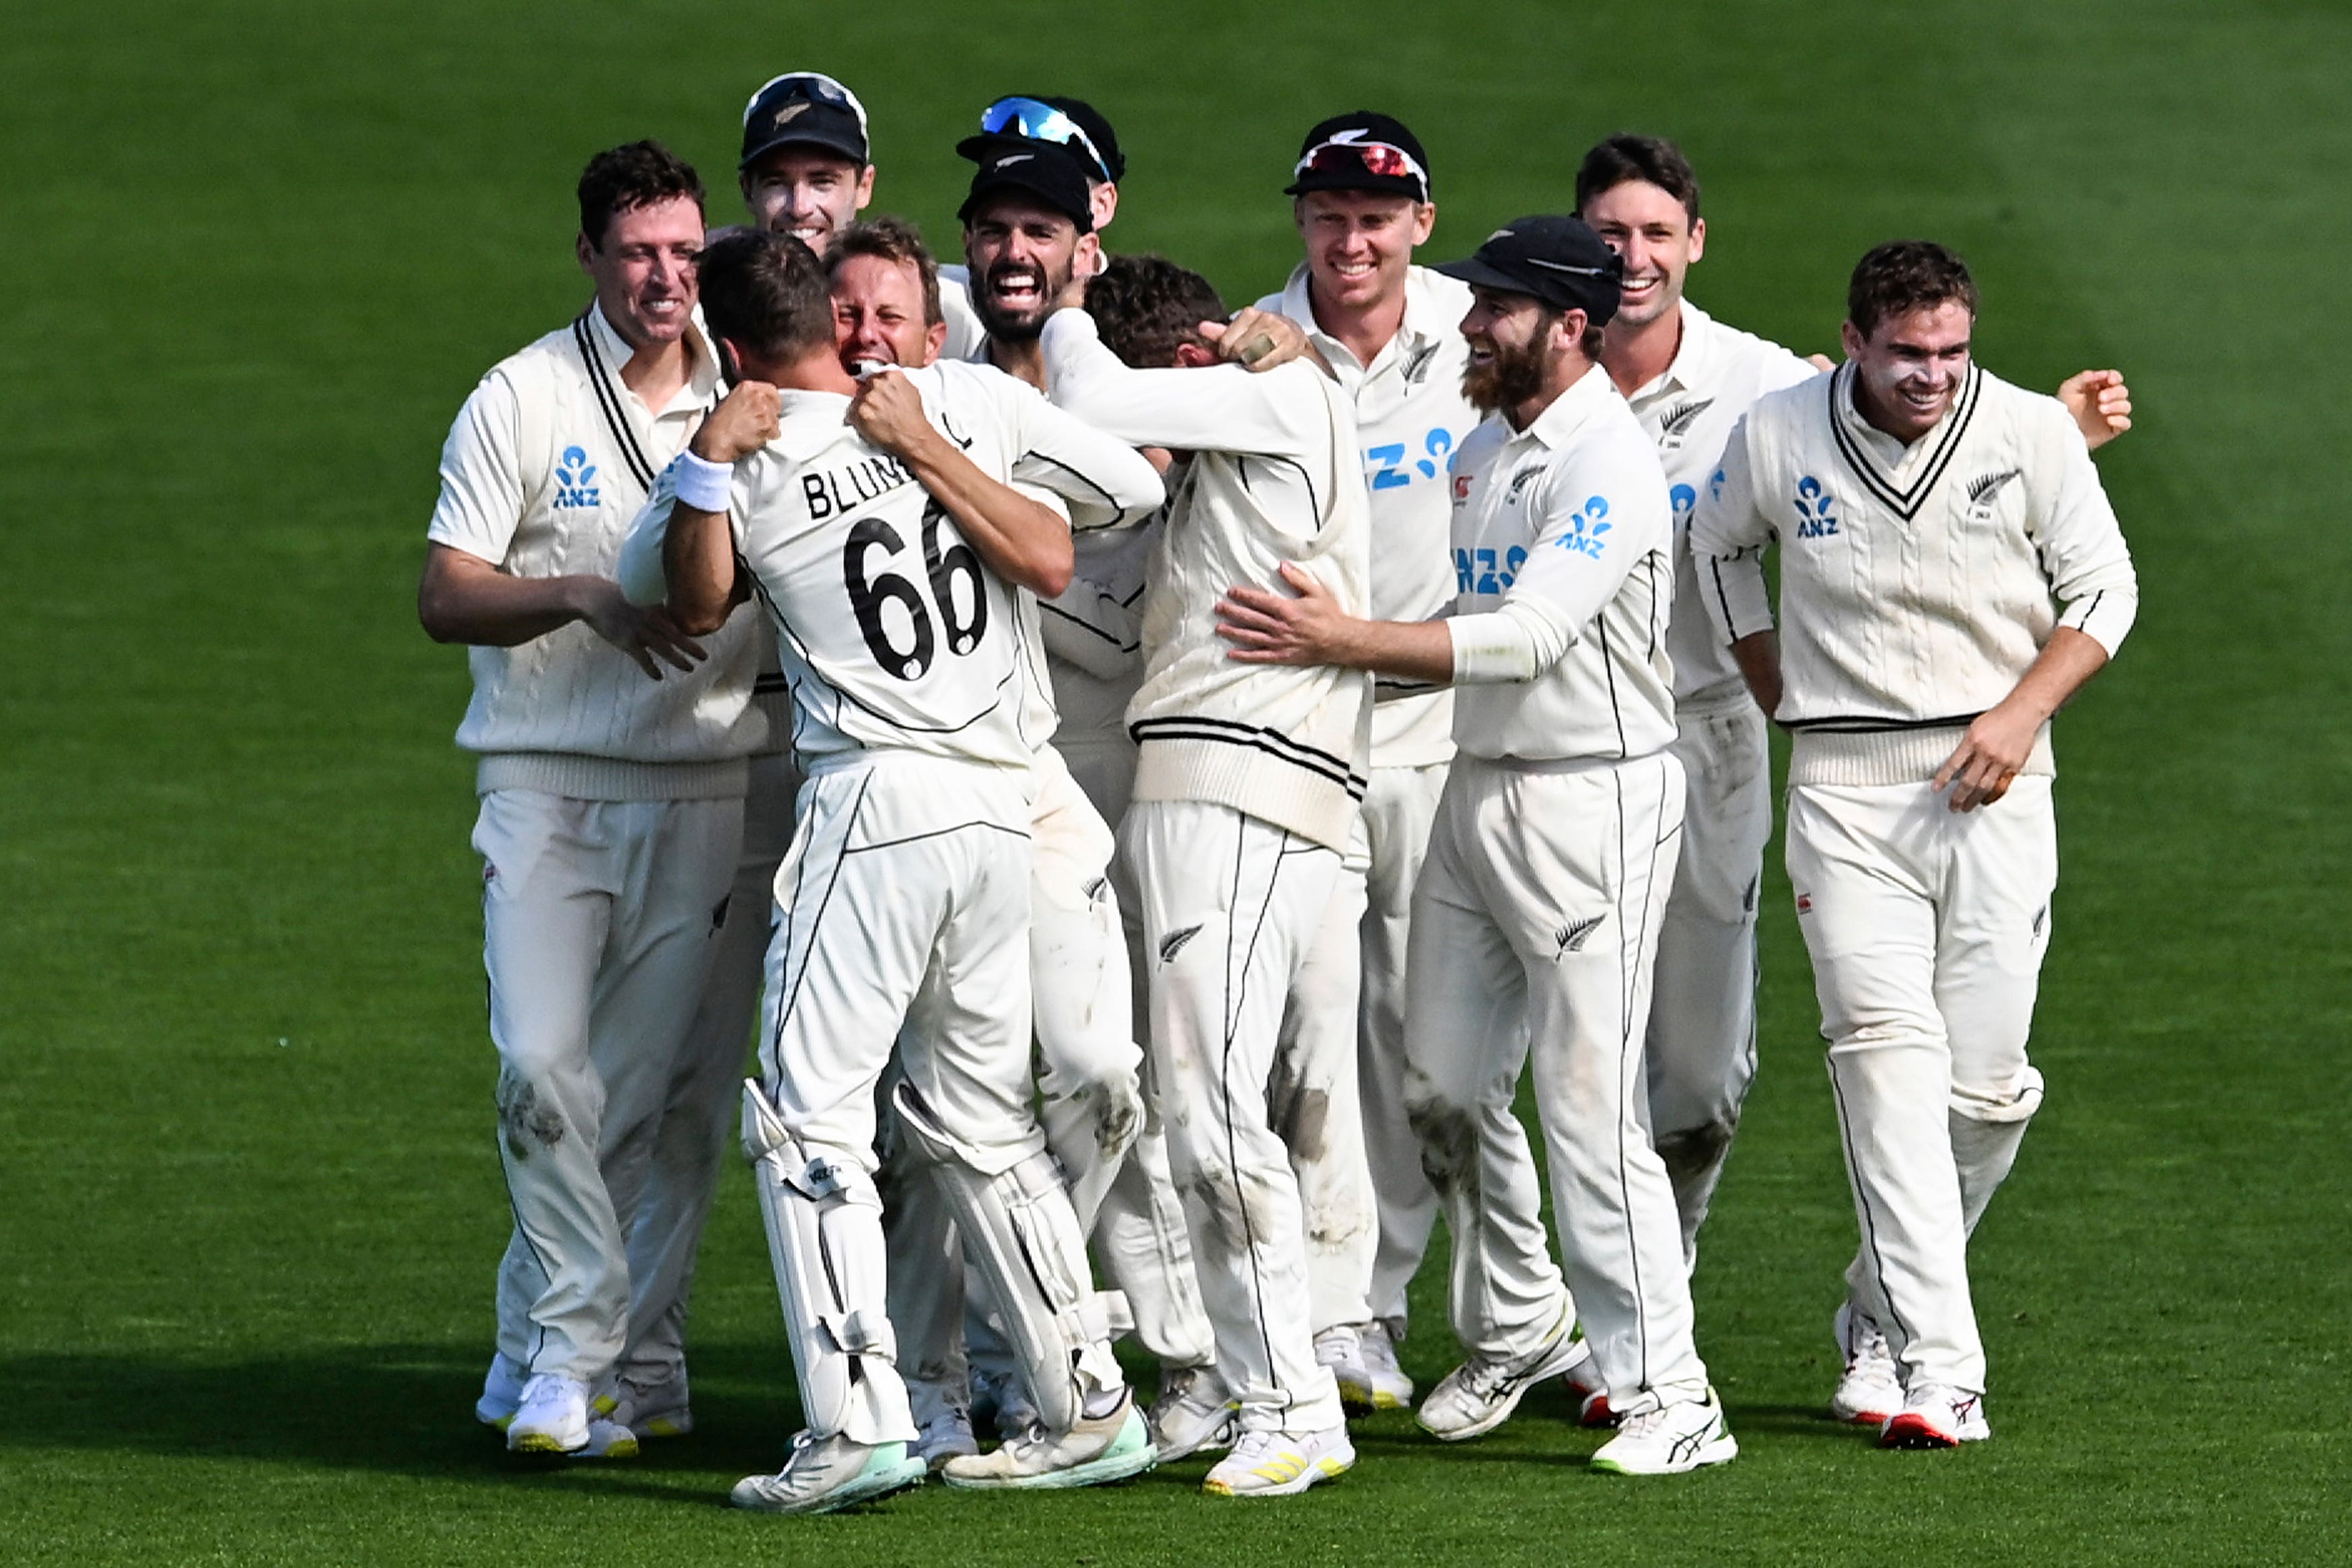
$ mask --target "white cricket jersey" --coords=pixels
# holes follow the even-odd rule
[[[1667,638],[1678,701],[1703,701],[1744,691],[1744,680],[1727,647],[1716,638],[1700,596],[1699,576],[1688,543],[1688,524],[1698,496],[1715,470],[1733,426],[1759,396],[1821,375],[1819,368],[1780,345],[1721,323],[1685,300],[1680,303],[1682,340],[1666,371],[1628,398],[1633,412],[1655,442],[1667,479],[1675,515],[1675,607]]]
[[[1129,730],[1139,745],[1135,800],[1198,800],[1227,805],[1343,851],[1365,786],[1369,751],[1370,679],[1357,671],[1235,663],[1216,630],[1215,605],[1234,584],[1278,584],[1285,562],[1312,570],[1351,616],[1368,608],[1369,521],[1347,396],[1323,372],[1302,361],[1255,374],[1235,364],[1191,369],[1130,369],[1102,345],[1094,321],[1083,310],[1061,310],[1049,318],[1042,340],[1055,401],[1122,440],[1190,454],[1171,477],[1168,518],[1149,568],[1142,632],[1146,672],[1129,710]]]
[[[847,422],[848,397],[835,393],[784,392],[778,437],[736,464],[730,510],[737,553],[776,627],[780,658],[795,704],[794,750],[807,773],[870,751],[901,751],[1024,770],[1030,754],[1020,700],[1021,636],[1009,586],[981,562],[949,515],[895,456],[866,441]],[[991,376],[958,365],[909,371],[934,424],[958,442],[982,471],[1003,480],[1025,441],[1024,415],[1040,400],[1013,397]],[[670,471],[632,532],[625,583],[634,597],[654,597],[662,541],[676,492]]]
[[[719,370],[697,329],[687,339],[694,364],[688,384],[656,414],[620,378],[632,351],[593,303],[578,320],[501,362],[484,377],[454,422],[441,458],[441,491],[427,537],[520,577],[614,576],[624,537],[659,472],[685,445],[719,394]],[[475,689],[457,742],[482,756],[479,788],[525,787],[590,799],[721,797],[744,792],[745,758],[760,742],[765,726],[749,702],[756,660],[755,616],[737,616],[704,643],[710,656],[694,669],[652,681],[631,658],[578,622],[512,647],[474,646],[467,651]]]
[[[1452,529],[1456,579],[1454,741],[1459,750],[1486,759],[1529,762],[1638,758],[1664,749],[1675,736],[1672,670],[1664,642],[1672,606],[1672,513],[1663,470],[1646,435],[1603,371],[1595,364],[1521,432],[1495,414],[1466,437],[1457,460]],[[1484,679],[1465,658],[1465,645],[1517,632],[1535,640],[1532,679]]]
[[[1455,451],[1482,417],[1461,392],[1468,349],[1458,327],[1472,303],[1469,285],[1423,267],[1408,268],[1405,310],[1400,330],[1367,365],[1315,321],[1307,268],[1301,263],[1281,291],[1258,300],[1256,309],[1283,314],[1300,326],[1328,360],[1353,403],[1368,492],[1372,541],[1371,616],[1382,620],[1422,621],[1444,614],[1455,594],[1450,548],[1450,482]],[[1378,766],[1416,766],[1445,761],[1453,752],[1451,693],[1382,700],[1372,719],[1372,761]]]
[[[1891,784],[1925,780],[1949,753],[1958,729],[2008,696],[2059,626],[2075,626],[2113,654],[2135,619],[2138,595],[2130,554],[2080,432],[2063,405],[1969,367],[1951,411],[1909,447],[1867,424],[1853,405],[1853,366],[1759,399],[1734,431],[1690,526],[1717,637],[1727,642],[1773,626],[1760,559],[1766,545],[1780,542],[1783,696],[1776,720],[1798,733],[1790,767],[1797,782]],[[2045,733],[2029,772],[2053,771]]]

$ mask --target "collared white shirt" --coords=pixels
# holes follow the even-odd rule
[[[1454,740],[1460,750],[1480,757],[1536,762],[1641,757],[1663,749],[1675,735],[1672,671],[1664,643],[1671,609],[1672,513],[1663,469],[1639,423],[1597,364],[1520,432],[1496,413],[1465,440],[1454,478],[1452,531],[1456,574]],[[1512,651],[1531,678],[1496,678]]]
[[[1820,374],[1816,366],[1778,344],[1725,325],[1685,300],[1680,305],[1682,333],[1675,358],[1664,373],[1631,395],[1629,405],[1655,444],[1668,481],[1675,516],[1675,611],[1666,643],[1675,667],[1676,698],[1684,701],[1735,695],[1746,689],[1736,662],[1712,633],[1688,540],[1688,523],[1696,500],[1717,464],[1731,428],[1759,397]]]
[[[1372,542],[1372,618],[1420,622],[1443,613],[1455,592],[1450,559],[1450,485],[1455,451],[1482,416],[1461,393],[1468,347],[1458,328],[1472,301],[1468,285],[1419,265],[1408,268],[1404,314],[1399,330],[1367,364],[1315,321],[1307,267],[1301,263],[1280,292],[1260,299],[1256,308],[1284,315],[1299,325],[1332,365],[1354,408],[1370,509]],[[1373,761],[1377,766],[1417,765],[1444,761],[1450,753],[1450,699],[1441,694],[1381,702],[1373,717]]]

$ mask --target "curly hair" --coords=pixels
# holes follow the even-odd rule
[[[1085,309],[1097,323],[1102,343],[1131,368],[1159,368],[1175,365],[1180,344],[1202,342],[1198,325],[1204,321],[1224,321],[1228,314],[1221,297],[1206,279],[1157,255],[1115,257],[1087,284]]]
[[[1954,301],[1959,302],[1972,318],[1978,313],[1979,295],[1968,268],[1958,255],[1943,246],[1925,240],[1897,240],[1877,246],[1861,259],[1851,277],[1846,318],[1865,339],[1886,319]]]
[[[621,213],[678,198],[691,198],[699,212],[706,211],[706,189],[695,168],[657,141],[645,140],[600,152],[585,166],[577,186],[582,234],[600,251],[613,219]]]

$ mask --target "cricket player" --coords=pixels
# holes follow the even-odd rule
[[[1142,899],[1150,1014],[1149,1038],[1176,1178],[1184,1194],[1224,1394],[1237,1405],[1238,1437],[1203,1483],[1213,1495],[1285,1496],[1344,1472],[1354,1461],[1332,1373],[1314,1359],[1303,1212],[1290,1142],[1268,1102],[1274,1079],[1333,1097],[1353,1061],[1277,1060],[1281,1021],[1307,947],[1322,918],[1364,787],[1370,682],[1340,669],[1246,669],[1225,659],[1212,611],[1226,583],[1290,566],[1320,579],[1344,606],[1364,607],[1370,544],[1351,417],[1338,384],[1309,362],[1256,374],[1225,363],[1201,326],[1226,314],[1207,281],[1156,258],[1116,259],[1087,284],[1086,309],[1054,311],[1041,336],[1048,385],[1056,402],[1118,438],[1185,455],[1148,580],[1142,628],[1147,672],[1127,714],[1139,758],[1120,838]]]
[[[957,154],[982,165],[1003,153],[1015,155],[1048,145],[1076,160],[1087,184],[1088,234],[1098,234],[1115,217],[1126,163],[1112,126],[1090,103],[1070,97],[1014,94],[994,100],[981,113],[978,133],[958,142]],[[986,317],[974,308],[968,266],[956,265],[940,268],[942,304],[950,330],[945,352],[950,358],[993,361],[992,340],[1003,321]],[[1101,251],[1089,247],[1074,259],[1079,278],[1089,276],[1101,265]],[[1034,356],[1016,353],[1014,361],[1034,370]],[[1008,350],[1022,340],[1006,334]]]
[[[1735,423],[1759,397],[1830,368],[1715,320],[1685,297],[1688,268],[1703,257],[1707,235],[1696,175],[1678,146],[1657,137],[1615,135],[1588,152],[1576,180],[1580,213],[1626,261],[1625,299],[1603,334],[1602,363],[1656,443],[1676,510],[1676,608],[1667,634],[1676,685],[1677,755],[1689,783],[1682,847],[1661,938],[1649,1037],[1649,1107],[1654,1140],[1674,1182],[1686,1260],[1696,1261],[1697,1236],[1728,1152],[1756,1063],[1756,903],[1771,815],[1766,724],[1729,655],[1714,637],[1688,542],[1688,519]],[[1885,1338],[1871,1321],[1842,1307],[1833,1328],[1846,1369],[1831,1404],[1839,1418],[1877,1426],[1901,1406],[1901,1391]],[[2112,370],[2079,372],[2058,389],[2092,450],[2129,426],[2129,399],[2121,376]]]
[[[1150,466],[995,372],[956,365],[853,379],[841,364],[823,266],[793,239],[748,233],[717,241],[703,258],[707,320],[746,378],[706,423],[641,519],[633,551],[658,551],[668,605],[689,628],[722,620],[730,601],[755,593],[774,619],[796,708],[796,747],[807,773],[792,850],[780,872],[762,1010],[760,1081],[745,1084],[744,1123],[808,1424],[779,1474],[745,1478],[732,1494],[739,1506],[780,1512],[821,1512],[911,1485],[925,1473],[895,1354],[875,1172],[876,1089],[896,1047],[901,1068],[891,1106],[950,1201],[970,1254],[988,1279],[1041,1423],[990,1455],[956,1457],[942,1471],[950,1485],[993,1488],[1088,1485],[1148,1468],[1154,1452],[1108,1346],[1123,1315],[1115,1295],[1097,1295],[1062,1175],[1030,1109],[1028,909],[1034,742],[1024,732],[1022,626],[1010,584],[1057,593],[1070,573],[1067,521],[1006,484],[1017,459],[1042,458],[1095,476]]]
[[[468,643],[476,691],[457,740],[480,756],[478,779],[491,1036],[499,1055],[500,1149],[516,1225],[498,1281],[498,1348],[477,1413],[522,1451],[635,1453],[627,1424],[591,1418],[615,1399],[616,1367],[628,1335],[634,1259],[625,1251],[695,997],[705,981],[740,838],[747,763],[761,731],[747,702],[754,650],[748,616],[689,638],[663,610],[632,608],[613,577],[625,531],[656,479],[718,397],[719,364],[692,324],[705,193],[690,166],[646,141],[597,154],[581,177],[578,255],[595,296],[578,320],[494,367],[467,402],[449,434],[419,598],[420,621],[436,640]]]
[[[792,756],[793,711],[771,630],[750,616],[760,651],[752,702],[766,719],[766,738],[749,759],[742,845],[706,983],[678,1058],[628,1244],[634,1292],[614,1415],[641,1439],[680,1435],[693,1428],[684,1340],[693,1268],[733,1120],[768,937],[774,874],[789,843],[800,776]],[[757,227],[792,235],[822,255],[870,200],[874,179],[864,107],[845,86],[822,73],[797,71],[774,77],[751,96],[744,110],[738,186]]]
[[[1814,978],[1863,1247],[1849,1275],[1849,1310],[1886,1334],[1905,1397],[1880,1430],[1882,1446],[1940,1447],[1986,1436],[1986,1369],[1967,1276],[1967,1239],[2011,1165],[2044,1086],[2025,1051],[2056,876],[2050,720],[2118,648],[2137,611],[2136,574],[2119,527],[2068,409],[1989,375],[1969,357],[1978,292],[1959,258],[1924,240],[1874,248],[1854,268],[1842,335],[1848,363],[1833,375],[1766,396],[1736,426],[1690,523],[1709,613],[1764,711],[1793,732],[1787,810],[1787,861]],[[1783,645],[1776,650],[1760,556],[1779,543]]]
[[[1333,1369],[1343,1401],[1358,1408],[1409,1408],[1415,1392],[1395,1355],[1407,1324],[1406,1289],[1424,1254],[1438,1205],[1404,1109],[1405,954],[1412,896],[1453,748],[1451,693],[1384,694],[1372,717],[1370,774],[1363,808],[1343,858],[1328,921],[1301,975],[1288,1033],[1334,1033],[1358,1058],[1363,1163],[1348,1168],[1336,1146],[1301,1166],[1307,1199],[1318,1359]],[[1412,130],[1389,115],[1360,110],[1321,121],[1306,134],[1287,192],[1306,254],[1283,289],[1257,302],[1302,327],[1354,405],[1373,541],[1370,615],[1377,620],[1419,621],[1442,613],[1454,598],[1449,489],[1454,454],[1481,416],[1461,392],[1468,349],[1457,328],[1471,302],[1467,287],[1411,261],[1436,219],[1428,157]],[[1423,1416],[1445,1423],[1444,1405]]]
[[[1457,598],[1451,617],[1411,622],[1360,620],[1303,573],[1282,574],[1292,595],[1238,585],[1220,610],[1237,660],[1365,668],[1404,680],[1454,685],[1454,759],[1442,795],[1412,914],[1407,1035],[1409,1100],[1454,1240],[1454,1320],[1471,1361],[1448,1380],[1489,1406],[1482,1431],[1508,1414],[1517,1391],[1568,1362],[1578,1311],[1620,1429],[1591,1460],[1601,1470],[1666,1475],[1729,1460],[1738,1450],[1695,1348],[1670,1184],[1643,1127],[1643,1053],[1650,977],[1685,805],[1664,639],[1671,607],[1672,504],[1653,447],[1598,364],[1601,331],[1618,305],[1622,264],[1590,227],[1569,216],[1515,219],[1444,272],[1472,286],[1465,394],[1492,415],[1462,445],[1453,482]],[[1531,1058],[1570,1299],[1547,1252],[1525,1134],[1510,1110],[1523,1059]]]

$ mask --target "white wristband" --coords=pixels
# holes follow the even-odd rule
[[[690,450],[681,452],[674,465],[676,495],[679,502],[702,511],[721,515],[729,510],[734,470],[732,465],[715,463],[701,458]]]

